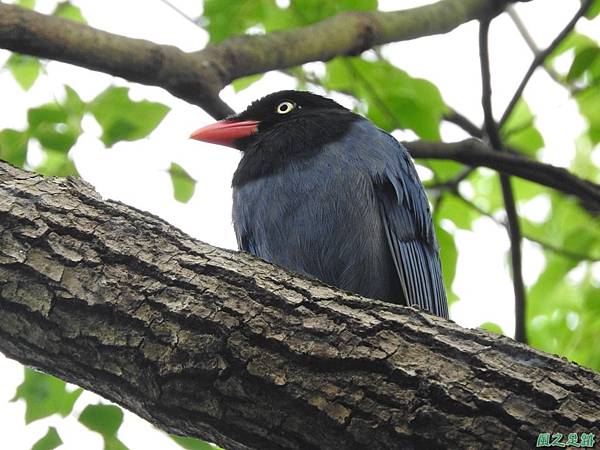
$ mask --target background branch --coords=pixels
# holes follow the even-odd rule
[[[514,194],[510,179],[506,174],[500,172],[499,176],[504,204],[507,216],[508,230],[510,242],[511,270],[515,303],[515,339],[521,342],[527,343],[525,310],[526,306],[526,292],[522,274],[521,232]],[[492,109],[492,94],[488,41],[490,20],[485,19],[480,22],[479,37],[479,44],[482,81],[482,102],[484,113],[486,135],[489,140],[493,150],[499,152],[503,151],[503,146],[500,136],[498,126],[494,119]]]
[[[582,0],[580,8],[573,17],[546,49],[535,54],[534,58],[510,101],[499,122],[500,129],[512,112],[518,101],[523,94],[525,88],[536,69],[542,64],[574,28],[579,19],[585,14],[592,4],[592,0]]]
[[[562,247],[557,246],[538,238],[524,233],[521,234],[523,238],[536,244],[544,249],[568,258],[578,261],[583,261],[596,262],[600,261],[600,256],[598,256],[576,252]],[[470,208],[477,212],[479,214],[489,218],[497,224],[506,228],[506,223],[502,222],[492,214],[477,205],[456,191],[452,191],[451,194],[455,196]]]
[[[70,21],[37,13],[14,5],[0,4],[0,47],[17,52],[64,62],[122,77],[131,81],[163,87],[174,95],[201,107],[214,117],[219,119],[233,111],[218,98],[218,91],[237,78],[276,69],[283,69],[314,61],[326,61],[338,56],[357,54],[376,45],[447,32],[468,21],[498,14],[508,1],[462,0],[442,0],[431,5],[395,12],[343,13],[309,26],[261,35],[235,37],[193,53],[186,53],[172,46],[160,45],[148,41],[123,37]]]
[[[536,56],[541,52],[528,30],[525,24],[524,24],[515,8],[511,5],[506,10],[507,13],[515,25],[515,26],[519,32],[534,56]],[[561,80],[559,74],[551,67],[542,63],[540,64],[553,80],[563,86],[565,85]]]
[[[443,119],[448,122],[452,123],[456,125],[472,136],[480,139],[484,137],[484,133],[482,129],[474,123],[468,118],[462,114],[453,109],[451,109],[444,117]]]
[[[487,167],[506,174],[522,178],[579,198],[588,209],[593,212],[600,212],[600,186],[577,177],[565,169],[536,161],[516,154],[492,152],[488,145],[482,141],[474,138],[452,143],[425,141],[402,142],[414,158],[431,159],[450,159],[474,167]]]

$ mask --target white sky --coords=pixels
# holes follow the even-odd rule
[[[236,248],[230,215],[231,201],[230,180],[239,159],[237,151],[187,140],[190,132],[212,121],[207,114],[158,88],[132,84],[131,97],[136,100],[145,98],[169,105],[172,110],[149,138],[105,149],[99,140],[101,129],[91,117],[84,118],[84,132],[71,154],[79,171],[102,195],[157,214],[196,238],[217,246]],[[462,326],[473,327],[487,321],[498,323],[506,333],[511,333],[514,325],[512,287],[506,265],[506,251],[509,245],[505,231],[488,219],[479,219],[471,232],[456,230],[456,245],[460,250],[454,289],[460,299],[451,309],[451,317]],[[388,45],[384,49],[385,55],[411,75],[426,78],[439,87],[446,102],[478,123],[482,120],[476,22],[471,22],[448,34]],[[207,34],[158,0],[146,0],[140,15],[140,2],[132,0],[75,0],[91,26],[115,33],[177,46],[186,51],[198,50],[206,44]],[[7,71],[0,72],[0,128],[25,128],[27,109],[62,96],[62,84],[70,84],[87,102],[111,84],[126,85],[124,80],[51,61],[46,72],[29,92],[23,92]],[[0,355],[0,425],[0,448],[27,449],[45,433],[49,424],[56,425],[65,444],[60,449],[80,450],[82,441],[89,450],[102,449],[100,436],[88,431],[72,417],[65,419],[53,417],[24,427],[24,402],[8,403],[22,377],[22,367]],[[586,128],[573,101],[542,71],[537,71],[524,95],[538,118],[536,122],[545,139],[544,157],[548,163],[567,166],[575,153],[574,140]],[[492,23],[490,41],[495,115],[500,116],[531,60],[531,54],[508,17],[504,16]],[[518,10],[540,48],[547,45],[577,9],[578,0],[518,4]],[[119,436],[132,450],[180,448],[132,414],[128,414]],[[263,80],[238,94],[228,87],[222,93],[222,98],[239,111],[252,100],[277,90],[295,88],[294,80],[283,75],[269,72]],[[170,180],[166,171],[172,160],[181,165],[198,181],[195,195],[188,204],[174,201]],[[538,247],[525,242],[523,247],[525,282],[531,284],[543,268],[544,260]],[[190,17],[201,14],[200,0],[173,0]],[[452,125],[442,126],[443,138],[448,141],[463,139],[465,134]],[[526,211],[528,215],[543,216],[546,203],[538,198]],[[600,29],[583,20],[577,28],[600,40]],[[56,2],[38,0],[38,10],[50,13]],[[94,395],[86,393],[76,404],[76,413],[82,410]],[[397,9],[398,1],[379,0],[385,10]],[[401,5],[406,8],[433,2],[404,0]],[[38,163],[42,154],[34,149],[30,154],[30,162]],[[411,132],[395,132],[399,139],[414,139]],[[9,52],[0,50],[0,65],[9,57]],[[561,62],[568,68],[568,57]]]

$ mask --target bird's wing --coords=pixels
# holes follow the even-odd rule
[[[428,200],[409,155],[405,148],[389,134],[382,132],[384,134],[386,153],[390,160],[383,170],[372,174],[377,195],[380,214],[385,230],[388,243],[407,303],[430,311],[439,316],[448,317],[447,301],[443,281],[437,243],[434,233]]]

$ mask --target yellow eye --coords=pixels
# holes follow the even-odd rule
[[[286,114],[290,112],[294,109],[296,105],[293,102],[289,101],[283,101],[278,105],[276,110],[278,114]]]

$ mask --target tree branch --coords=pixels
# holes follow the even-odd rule
[[[484,137],[484,133],[481,128],[474,123],[468,118],[462,114],[453,109],[451,109],[444,117],[443,119],[448,122],[452,123],[456,125],[462,129],[470,135],[474,137],[482,139]]]
[[[527,240],[536,244],[542,248],[551,252],[576,261],[600,262],[600,256],[596,256],[591,254],[587,254],[576,252],[566,248],[560,247],[533,236],[523,233],[522,237]],[[480,207],[456,191],[451,191],[451,194],[460,200],[466,205],[478,213],[490,219],[500,226],[506,227],[505,223],[497,219],[494,215]]]
[[[590,212],[600,212],[600,186],[589,181],[579,178],[571,173],[566,169],[543,163],[515,154],[504,152],[492,152],[488,145],[479,139],[471,138],[466,140],[453,143],[426,141],[403,142],[414,159],[444,159],[453,160],[474,167],[487,167],[508,175],[516,176],[551,188],[566,194],[572,195],[580,199]]]
[[[163,87],[174,95],[200,106],[213,116],[220,117],[234,112],[217,97],[222,84],[218,73],[210,62],[204,61],[193,54],[186,53],[173,46],[159,45],[145,40],[128,38],[98,30],[87,25],[52,16],[45,15],[13,5],[0,4],[0,47],[22,53],[73,64],[124,78],[131,81]]]
[[[442,0],[434,4],[396,12],[344,13],[309,26],[261,35],[235,37],[193,53],[186,53],[172,46],[160,45],[148,41],[123,37],[60,18],[44,15],[12,5],[0,4],[0,47],[22,53],[64,62],[122,77],[135,82],[163,87],[174,95],[203,108],[216,119],[232,113],[231,109],[219,99],[218,92],[230,82],[243,76],[296,66],[310,61],[326,61],[338,56],[356,54],[377,45],[429,35],[445,33],[468,21],[498,14],[508,0]]]
[[[510,241],[511,269],[515,302],[515,339],[520,342],[527,343],[525,310],[526,306],[526,293],[522,273],[521,230],[513,191],[510,179],[506,174],[500,172],[499,176],[504,204],[507,216],[508,230]],[[485,19],[480,22],[479,37],[479,45],[482,80],[482,102],[484,114],[484,123],[486,134],[494,151],[500,152],[504,150],[498,127],[494,119],[492,109],[492,95],[488,39],[490,21]]]
[[[506,10],[507,13],[515,25],[515,26],[521,35],[523,39],[533,54],[535,56],[539,54],[540,50],[528,30],[525,24],[524,24],[515,8],[511,5]],[[564,87],[568,87],[560,80],[560,75],[551,67],[542,63],[540,65],[554,81]]]
[[[43,178],[0,162],[0,352],[103,395],[170,432],[203,438],[230,449],[269,448],[362,448],[369,446],[385,449],[450,448],[532,448],[541,429],[600,433],[600,375],[482,330],[468,331],[453,323],[413,309],[357,297],[298,276],[245,254],[215,248],[194,240],[159,219],[116,202],[103,202],[88,184],[76,178]]]
[[[513,96],[510,101],[499,122],[500,129],[512,112],[518,101],[521,97],[527,84],[535,71],[548,57],[558,46],[574,28],[579,19],[584,15],[592,4],[592,0],[582,0],[581,5],[577,12],[561,32],[557,36],[546,49],[537,53],[534,58]]]

